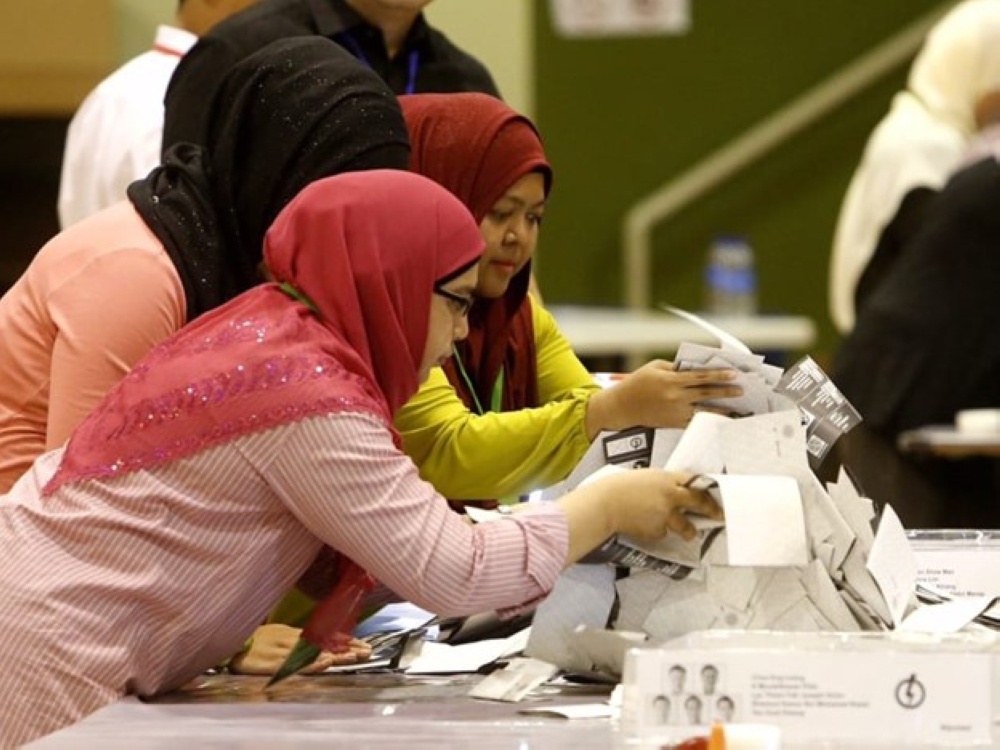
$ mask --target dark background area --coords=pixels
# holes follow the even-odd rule
[[[63,145],[69,118],[8,118],[0,118],[0,239],[0,290],[5,291],[20,275],[39,247],[58,231],[56,204]]]

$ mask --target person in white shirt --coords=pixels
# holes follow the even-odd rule
[[[984,96],[1000,87],[1000,3],[995,0],[966,0],[955,5],[931,30],[910,69],[906,89],[896,94],[889,110],[870,135],[860,163],[852,177],[838,217],[833,240],[828,289],[831,319],[842,335],[853,330],[856,316],[891,264],[920,227],[928,202],[959,166],[970,139],[976,133],[976,110]]]
[[[142,177],[159,164],[164,114],[163,99],[169,81],[182,56],[217,23],[249,5],[256,0],[179,0],[174,26],[159,25],[152,49],[130,60],[102,81],[87,97],[75,114],[69,126],[64,152],[58,200],[59,225],[64,229],[124,198],[127,185]]]

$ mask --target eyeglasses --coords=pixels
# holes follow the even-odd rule
[[[474,298],[470,297],[461,296],[441,287],[435,287],[434,292],[447,300],[451,305],[454,312],[462,317],[467,316],[474,302]]]

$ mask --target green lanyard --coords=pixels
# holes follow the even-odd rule
[[[453,358],[464,382],[472,396],[477,413],[481,415],[486,413],[479,399],[475,388],[462,362],[457,349],[453,349]],[[502,412],[504,380],[504,372],[501,367],[492,389],[490,411],[497,412]]]
[[[314,313],[319,314],[318,308],[316,306],[310,299],[288,282],[280,283],[280,289],[290,297],[302,303]]]
[[[478,414],[485,414],[476,392],[475,388],[462,362],[457,350],[453,349],[453,357],[462,378],[472,396]],[[504,371],[502,366],[493,385],[491,397],[491,411],[498,413],[502,411],[504,380]],[[516,495],[496,499],[501,507],[518,503],[521,499]]]

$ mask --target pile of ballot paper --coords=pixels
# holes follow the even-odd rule
[[[692,517],[699,534],[689,543],[672,534],[657,542],[617,537],[565,573],[536,614],[526,654],[571,669],[588,669],[591,661],[572,635],[583,626],[639,633],[659,642],[693,631],[717,629],[809,631],[884,630],[903,627],[905,618],[918,607],[915,596],[916,563],[902,526],[889,504],[877,510],[843,471],[835,482],[822,483],[815,472],[838,438],[861,419],[813,360],[807,358],[784,372],[720,331],[721,347],[682,344],[674,360],[677,369],[737,368],[743,396],[716,402],[733,416],[700,411],[684,430],[637,429],[600,436],[568,480],[543,492],[542,499],[553,498],[606,473],[650,465],[695,474],[694,484],[717,498],[725,513],[724,523]]]

